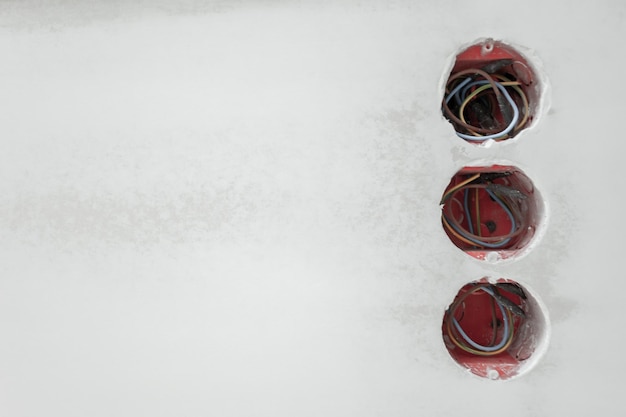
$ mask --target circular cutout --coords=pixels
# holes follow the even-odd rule
[[[502,42],[486,39],[463,50],[457,54],[454,65],[445,85],[445,92],[442,102],[442,113],[453,126],[457,135],[466,141],[476,144],[485,144],[491,141],[501,141],[513,138],[531,125],[538,111],[541,92],[538,76],[526,58],[513,47]]]
[[[442,207],[442,227],[455,246],[477,259],[493,262],[519,256],[529,249],[544,218],[544,206],[540,194],[530,179],[516,166],[493,165],[485,167],[464,167],[454,175],[444,192],[440,203]]]
[[[515,281],[501,278],[492,282],[486,278],[468,283],[462,287],[444,313],[442,332],[444,343],[451,357],[461,366],[477,376],[493,380],[506,380],[519,375],[531,369],[546,349],[549,331],[547,312],[539,299],[525,287]]]

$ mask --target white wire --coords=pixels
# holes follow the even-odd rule
[[[491,346],[483,346],[473,341],[463,330],[458,322],[455,317],[452,317],[454,326],[466,342],[470,344],[473,348],[487,352],[492,352],[501,349],[506,343],[509,336],[509,325],[506,313],[502,305],[496,297],[492,290],[488,288],[482,288],[482,290],[494,298],[501,312],[503,318],[504,324],[504,333],[501,341],[497,345]]]
[[[456,132],[457,135],[462,138],[469,141],[482,142],[491,139],[497,139],[509,133],[515,126],[519,120],[519,110],[516,104],[504,86],[497,82],[495,82],[496,86],[504,95],[507,101],[511,106],[513,110],[513,117],[509,125],[502,131],[497,133],[484,136],[475,136]],[[448,95],[445,100],[447,104],[453,97],[458,95],[459,91],[465,87],[469,88],[474,85],[483,85],[489,83],[488,81],[478,81],[468,85],[471,82],[472,78],[468,77],[456,86]]]

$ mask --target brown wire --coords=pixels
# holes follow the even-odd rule
[[[450,77],[447,84],[449,85],[456,80],[465,75],[474,74],[480,75],[488,81],[497,97],[500,97],[501,92],[499,90],[494,79],[485,71],[478,69],[467,69],[459,72]],[[444,97],[443,103],[443,107],[447,117],[460,126],[468,130],[479,133],[490,134],[498,133],[498,130],[490,129],[486,129],[470,125],[464,122],[451,111]]]
[[[450,211],[449,205],[444,203],[443,209],[446,215],[447,222],[453,224],[459,228],[463,229],[467,234],[476,239],[482,241],[489,243],[496,243],[503,240],[512,239],[523,233],[526,228],[526,223],[524,218],[517,206],[517,204],[512,204],[512,201],[507,196],[503,196],[499,196],[511,211],[514,216],[518,226],[515,231],[504,235],[496,236],[481,236],[471,233],[456,220]],[[466,188],[471,189],[487,189],[489,184],[468,184],[449,195],[447,200]]]

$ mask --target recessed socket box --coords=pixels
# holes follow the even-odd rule
[[[513,138],[525,129],[532,125],[538,111],[541,97],[541,84],[535,70],[529,60],[513,47],[503,42],[486,39],[467,48],[457,54],[453,68],[447,79],[442,104],[443,115],[452,125],[458,136],[467,141],[476,144],[484,144],[490,141],[501,141]]]
[[[493,261],[503,260],[517,256],[529,249],[544,218],[544,205],[540,194],[530,179],[518,167],[501,165],[479,167],[464,167],[453,176],[443,194],[441,201],[443,229],[454,245],[468,254],[478,259]]]
[[[505,380],[516,376],[532,367],[546,347],[548,336],[547,314],[544,307],[528,289],[513,280],[500,278],[494,281],[485,278],[467,284],[461,288],[445,312],[442,325],[442,333],[445,346],[452,358],[462,367],[480,377]]]

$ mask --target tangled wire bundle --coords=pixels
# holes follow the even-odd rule
[[[512,67],[515,62],[510,59],[500,59],[492,62],[480,68],[472,68],[457,72],[449,78],[442,106],[444,115],[453,125],[458,136],[468,141],[477,142],[483,142],[490,139],[500,141],[513,137],[528,124],[530,117],[529,101],[522,87],[522,83],[516,79]]]

